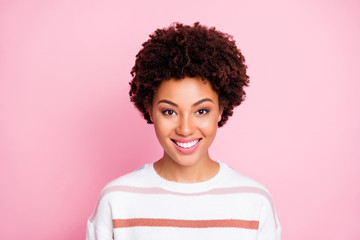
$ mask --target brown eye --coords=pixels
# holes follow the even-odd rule
[[[209,111],[210,110],[204,109],[199,109],[196,113],[196,114],[203,115],[207,114]]]
[[[175,113],[173,110],[172,110],[165,110],[161,112],[165,115],[171,116],[176,114]]]

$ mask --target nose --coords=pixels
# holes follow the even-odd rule
[[[176,128],[176,133],[179,135],[185,136],[189,136],[193,134],[195,129],[195,125],[191,116],[186,115],[181,117],[180,116],[178,124]]]

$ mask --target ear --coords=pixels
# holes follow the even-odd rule
[[[223,109],[223,107],[220,107],[219,111],[218,122],[220,122],[222,117]]]
[[[149,115],[151,121],[154,122],[153,120],[152,111],[151,107],[149,108],[147,108],[147,112]]]

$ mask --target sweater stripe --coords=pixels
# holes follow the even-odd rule
[[[125,192],[141,194],[168,194],[182,196],[190,196],[213,195],[232,194],[249,193],[253,193],[261,195],[267,199],[271,205],[274,216],[275,216],[275,210],[273,206],[273,202],[271,196],[265,191],[259,188],[255,187],[238,187],[218,188],[203,192],[191,193],[185,193],[169,191],[163,188],[151,187],[146,188],[144,187],[138,187],[121,185],[112,186],[107,188],[103,190],[99,197],[99,201],[107,194],[114,192]],[[97,210],[97,206],[94,211],[89,220],[93,222],[96,216]],[[277,221],[275,221],[277,226]]]
[[[189,220],[167,219],[143,218],[134,218],[130,219],[113,219],[113,227],[116,228],[141,227],[167,227],[190,228],[240,228],[257,230],[259,226],[259,221],[253,221],[233,219],[209,220]]]
[[[213,195],[223,194],[227,194],[248,193],[256,193],[262,195],[270,201],[271,199],[270,195],[265,191],[259,188],[255,187],[240,187],[218,188],[203,192],[189,193],[174,192],[162,188],[150,187],[149,188],[120,185],[115,185],[117,186],[112,186],[105,189],[100,195],[100,199],[105,195],[109,193],[118,191],[122,192],[126,192],[144,194],[167,194],[183,196],[197,196],[215,194]]]

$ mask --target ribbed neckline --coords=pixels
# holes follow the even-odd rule
[[[212,189],[219,185],[225,179],[226,175],[225,173],[227,165],[223,163],[219,162],[219,170],[217,174],[213,177],[205,181],[197,182],[193,183],[189,183],[170,181],[162,177],[155,171],[154,167],[154,163],[147,164],[145,167],[149,170],[150,176],[154,181],[157,186],[160,186],[165,189],[171,191],[186,193],[204,192]]]

